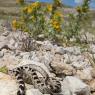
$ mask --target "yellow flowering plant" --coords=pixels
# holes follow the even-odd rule
[[[48,37],[52,34],[55,35],[57,34],[58,36],[58,32],[61,32],[61,13],[58,13],[57,11],[57,7],[59,7],[60,0],[54,0],[54,3],[52,4],[48,4],[45,8],[45,6],[43,7],[41,3],[37,1],[38,2],[34,2],[29,4],[25,2],[23,1],[25,0],[16,0],[19,5],[20,3],[21,7],[21,13],[20,17],[16,20],[13,20],[12,25],[15,29],[18,29],[29,33],[30,35],[31,36],[36,39],[37,39],[38,35],[43,34],[44,34],[45,38],[50,38]],[[54,6],[56,6],[56,10],[54,10]],[[52,12],[55,12],[53,15]],[[46,13],[48,13],[48,17],[47,15]],[[48,29],[49,27],[50,29],[50,30]],[[53,40],[53,37],[52,38]]]
[[[12,22],[12,26],[13,30],[16,30],[18,28],[18,24],[16,19],[15,18]]]
[[[50,5],[47,5],[47,11],[50,12],[52,11],[52,5],[48,4]]]
[[[80,6],[76,7],[76,10],[77,14],[69,14],[68,19],[68,21],[65,21],[64,18],[63,10],[60,10],[62,6],[61,0],[53,0],[53,2],[52,4],[48,4],[45,6],[44,7],[42,3],[37,1],[38,2],[27,3],[23,1],[25,0],[16,0],[19,5],[20,5],[21,10],[20,13],[21,11],[20,17],[14,20],[13,19],[12,25],[14,29],[14,30],[18,29],[25,32],[28,32],[30,36],[34,38],[34,39],[38,39],[40,37],[38,36],[44,34],[44,39],[48,39],[56,42],[62,42],[64,39],[65,38],[69,40],[71,39],[69,38],[75,37],[77,40],[82,26],[82,22],[83,24],[87,18],[87,14],[89,10],[89,1],[91,0],[84,0],[83,4]]]
[[[84,29],[86,27],[87,23],[87,22],[89,19],[89,4],[90,0],[84,0],[82,4],[82,5],[76,7],[76,12],[78,13],[74,14],[69,14],[68,18],[68,22],[65,22],[64,26],[64,30],[62,31],[64,31],[64,35],[69,42],[70,38],[75,38],[77,42],[81,43],[80,42],[80,37],[81,31],[80,33],[81,29]]]
[[[24,4],[24,0],[16,0],[16,3],[22,5]]]

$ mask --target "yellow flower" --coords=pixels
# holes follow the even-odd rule
[[[25,7],[22,9],[24,13],[27,13],[28,7]]]
[[[55,11],[53,15],[52,14],[52,18],[58,20],[60,22],[64,21],[63,20],[63,14],[61,12]]]
[[[60,23],[57,21],[53,19],[51,21],[52,26],[56,31],[60,32],[61,30]]]
[[[56,29],[59,29],[61,27],[58,25],[56,25]]]
[[[54,0],[55,6],[57,7],[61,7],[61,0]]]
[[[27,11],[29,14],[33,12],[33,9],[30,5],[27,9]]]
[[[56,13],[55,11],[55,16],[59,17],[63,17],[62,13],[57,11]]]
[[[35,3],[31,3],[27,8],[27,13],[31,14],[32,13],[34,12],[32,11],[36,11],[34,10],[40,7],[40,3],[38,2],[33,2]]]
[[[17,27],[17,20],[15,18],[12,22],[12,26],[15,31]]]
[[[80,13],[82,12],[82,8],[78,6],[76,9],[77,12]]]
[[[47,5],[47,11],[51,12],[52,10],[52,5]]]
[[[24,0],[16,0],[17,3],[22,4],[24,3]]]
[[[38,8],[40,7],[40,2],[35,2],[31,4],[31,7]]]

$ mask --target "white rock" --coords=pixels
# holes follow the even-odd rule
[[[31,59],[31,58],[33,55],[33,53],[27,52],[22,52],[22,54],[21,52],[19,56],[23,59],[27,59],[25,60],[30,59]]]
[[[62,93],[65,95],[90,95],[90,90],[89,86],[84,83],[79,79],[75,77],[69,76],[67,76],[64,80],[62,84]]]
[[[53,69],[54,71],[55,69],[55,73],[58,74],[73,75],[76,73],[76,70],[71,66],[67,64],[55,63],[51,63],[51,65]]]
[[[2,35],[3,36],[8,36],[10,32],[11,31],[6,30],[5,31]]]
[[[91,81],[93,79],[92,76],[91,72],[92,68],[88,67],[90,68],[86,68],[80,71],[81,70],[78,70],[76,76],[77,76],[81,79],[85,81]]]
[[[1,59],[4,55],[4,52],[2,51],[0,51],[0,57]]]
[[[65,54],[64,55],[64,62],[66,63],[70,62],[70,64],[74,62],[75,63],[76,62],[80,62],[80,63],[84,61],[84,57],[80,55],[78,55],[78,56],[67,53]]]
[[[72,63],[72,66],[78,70],[78,69],[82,69],[86,68],[91,67],[90,64],[84,61],[79,61],[81,62],[75,61]]]
[[[1,68],[3,66],[5,66],[9,68],[11,66],[15,67],[15,64],[16,66],[19,62],[19,58],[18,60],[15,56],[9,54],[5,54],[7,55],[4,55],[4,57],[0,59],[0,64]]]
[[[80,47],[79,47],[73,46],[75,47],[67,47],[63,49],[67,52],[65,53],[70,53],[76,55],[80,55],[81,54]]]
[[[17,86],[16,80],[12,79],[10,76],[0,72],[0,95],[16,95],[18,88],[18,84]],[[26,91],[26,95],[44,95],[37,89],[32,88],[32,85],[31,88],[29,84],[29,87],[27,84],[26,86],[27,90]],[[49,95],[49,94],[48,93],[48,95]]]
[[[93,44],[88,45],[90,46],[89,52],[90,50],[90,52],[95,54],[95,45]]]
[[[93,92],[95,92],[95,79],[93,79],[93,80],[89,82],[90,90]]]
[[[41,63],[45,64],[46,67],[50,70],[51,70],[50,66],[49,66],[53,59],[54,55],[50,52],[46,51],[48,52],[44,52],[43,54],[44,55],[40,57],[39,55],[40,61]]]
[[[30,89],[26,91],[26,94],[29,95],[44,95],[37,89]]]
[[[7,74],[0,73],[0,95],[16,95],[17,87],[16,81],[11,79],[10,76],[6,75]]]
[[[42,47],[46,50],[50,50],[54,47],[53,46],[50,42],[51,41],[44,41],[42,45]]]
[[[26,43],[27,45],[28,39],[28,34],[25,33],[20,31],[15,31],[17,32],[10,32],[9,35],[3,36],[2,37],[3,33],[0,37],[0,48],[1,48],[3,44],[3,46],[6,45],[11,49],[24,50],[25,48],[23,46],[23,42],[25,44]],[[31,38],[30,46],[32,49],[31,44],[32,40]]]
[[[66,64],[70,64],[71,63],[70,56],[69,54],[64,54],[64,63]]]
[[[30,51],[30,56],[31,60],[38,62],[40,61],[38,56],[37,56],[36,52],[32,51],[31,53]]]
[[[35,51],[30,51],[32,52],[24,52],[20,53],[19,57],[25,60],[30,60],[34,61],[39,62],[39,57],[37,57],[37,55]]]
[[[60,54],[65,54],[66,53],[66,49],[65,51],[63,47],[55,47],[55,53]]]

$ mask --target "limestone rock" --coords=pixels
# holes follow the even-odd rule
[[[89,84],[91,92],[95,92],[95,79],[93,79],[93,80],[89,82]]]
[[[77,70],[76,76],[80,78],[80,79],[85,81],[89,81],[93,79],[91,73],[91,69],[89,68],[88,68],[81,70]]]
[[[11,77],[5,74],[1,73],[0,74],[0,94],[3,95],[16,95],[17,87],[16,81],[12,79],[11,78]]]
[[[62,47],[57,47],[59,46],[53,48],[55,48],[55,53],[57,54],[61,54],[61,55],[66,53],[66,50]]]
[[[68,47],[64,48],[65,52],[68,53],[75,55],[80,55],[81,54],[80,47],[79,47],[73,46],[75,47]]]
[[[90,49],[88,50],[92,53],[95,54],[95,45],[93,44],[89,44]]]
[[[51,67],[52,67],[56,74],[61,74],[70,75],[74,75],[76,72],[76,70],[71,66],[67,64],[56,63],[55,61],[55,63],[51,63]]]
[[[15,31],[17,32],[9,32],[9,34],[5,36],[3,32],[2,35],[0,37],[0,49],[5,45],[7,45],[10,49],[15,50],[20,50],[24,51],[24,49],[27,49],[27,44],[29,44],[29,48],[28,51],[29,49],[32,50],[33,46],[33,39],[30,39],[28,34],[20,31]]]
[[[95,71],[94,67],[91,71],[91,74],[94,79],[95,77]]]
[[[0,57],[1,59],[4,55],[4,54],[1,50],[0,52]]]
[[[48,50],[48,51],[52,50],[53,46],[50,42],[51,41],[44,41],[42,44],[42,49],[44,50]]]
[[[0,95],[16,95],[18,88],[16,81],[10,77],[10,76],[0,72]],[[26,86],[27,90],[26,91],[26,95],[44,95],[37,89],[32,88],[32,85],[31,87],[27,85]],[[48,93],[48,95],[49,95],[49,94]]]
[[[37,89],[30,89],[26,91],[26,95],[44,95]],[[49,94],[48,93],[48,95],[49,95]]]
[[[90,95],[90,89],[88,85],[83,82],[79,79],[75,77],[69,76],[67,76],[64,80],[62,84],[62,91],[64,92],[61,92],[65,95]]]

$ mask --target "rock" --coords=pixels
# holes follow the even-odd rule
[[[91,74],[94,79],[95,77],[95,69],[93,68],[92,67]]]
[[[93,79],[93,80],[89,82],[89,84],[91,92],[95,92],[95,79]]]
[[[73,46],[75,47],[68,47],[64,48],[65,52],[68,53],[75,55],[80,55],[81,54],[80,47],[79,47]]]
[[[53,46],[50,41],[44,41],[42,44],[42,46],[43,50],[47,50],[50,51],[53,47]]]
[[[92,94],[90,95],[95,95],[95,92]]]
[[[55,63],[51,63],[51,66],[56,74],[60,74],[71,75],[75,75],[76,71],[73,67],[67,64],[56,63],[55,61]]]
[[[16,95],[18,88],[18,84],[17,86],[16,80],[12,79],[10,76],[0,72],[0,95]],[[44,95],[37,89],[35,89],[31,86],[26,84],[26,89],[27,87],[26,94],[27,95]],[[47,95],[49,95],[48,93]]]
[[[45,64],[45,65],[51,72],[50,64],[52,61],[54,57],[54,55],[49,51],[45,52],[44,52],[38,56],[40,60],[41,63]]]
[[[65,51],[63,47],[57,47],[59,46],[53,48],[55,48],[55,53],[57,54],[61,54],[62,55],[66,53],[66,49]]]
[[[71,64],[70,56],[72,56],[68,54],[64,54],[64,58],[63,62],[66,64]]]
[[[95,45],[93,44],[89,44],[89,48],[90,46],[89,51],[90,52],[93,54],[95,54]]]
[[[2,58],[0,60],[0,67],[4,66],[8,67],[13,66],[14,67],[18,64],[20,60],[15,57],[15,56],[8,54],[7,54]]]
[[[81,64],[81,62],[84,62],[86,60],[84,58],[82,55],[78,55],[76,56],[77,55],[69,54],[69,53],[64,54],[64,63],[71,64],[73,65],[73,62],[74,64],[77,65],[77,63],[80,63]],[[75,63],[76,63],[76,64]]]
[[[52,58],[52,63],[59,63],[64,64],[64,55],[56,54],[54,54]]]
[[[24,59],[28,60],[26,59],[30,60],[33,59],[31,60],[35,59],[36,55],[35,52],[21,52],[19,56],[23,59]],[[32,57],[33,57],[33,58],[32,59]]]
[[[1,50],[0,52],[0,57],[1,59],[4,55],[4,54]]]
[[[62,84],[62,91],[63,95],[90,95],[90,89],[88,85],[83,82],[79,79],[75,77],[69,76],[67,76],[64,80]]]
[[[26,95],[44,95],[37,89],[30,89],[26,91]],[[48,95],[49,95],[49,94],[48,93]]]
[[[8,41],[7,42],[6,37],[2,36],[0,36],[0,49],[5,45],[9,42]]]
[[[37,53],[35,51],[31,51],[30,54],[31,61],[32,60],[36,62],[39,62],[40,61],[38,55],[37,57]]]
[[[8,36],[10,32],[11,31],[6,30],[2,35],[3,36]]]
[[[16,81],[12,79],[11,78],[11,77],[5,74],[0,72],[0,95],[16,95],[17,87]]]
[[[28,33],[25,33],[20,31],[16,31],[16,32],[8,32],[9,34],[7,36],[6,31],[5,34],[2,33],[2,35],[0,36],[0,48],[5,45],[7,45],[10,49],[12,49],[12,50],[21,50],[21,51],[24,51],[27,50],[28,51],[32,50],[33,47],[33,39],[29,37]],[[28,44],[29,44],[29,45]],[[28,46],[27,45],[28,45]]]
[[[38,39],[41,41],[43,41],[45,37],[45,35],[43,34],[41,34],[37,36],[37,40]]]
[[[56,75],[53,73],[59,74],[60,76],[60,74],[68,76],[68,77],[66,77],[62,83],[62,90],[64,95],[80,95],[78,94],[85,95],[89,95],[90,91],[89,90],[89,86],[82,82],[81,80],[91,81],[94,77],[95,79],[95,73],[94,69],[92,72],[92,68],[90,63],[89,65],[89,60],[85,60],[88,58],[85,58],[81,53],[80,47],[75,46],[69,47],[62,47],[55,44],[55,45],[53,44],[49,41],[33,41],[33,38],[31,41],[29,49],[30,49],[29,52],[25,44],[26,43],[30,42],[28,41],[30,40],[26,39],[30,37],[25,33],[21,32],[22,31],[11,32],[5,31],[5,33],[2,33],[0,36],[0,67],[6,66],[7,67],[12,69],[18,66],[29,64],[35,64],[42,67],[48,74],[50,77],[54,77]],[[30,90],[29,88],[27,91],[28,95],[41,95],[41,93],[35,89]],[[94,44],[90,44],[90,52],[95,53],[95,46]],[[8,95],[10,94],[6,94],[6,93],[10,93],[11,91],[8,92],[6,87],[4,88],[6,92],[4,93],[3,89],[1,92],[1,86],[0,87],[0,91],[2,95]],[[93,92],[95,89],[94,90],[95,85],[94,82],[91,82],[90,86]],[[4,79],[2,80],[0,77],[0,85],[4,85],[3,84],[4,82],[2,82],[4,80],[7,85],[7,83]],[[3,48],[6,44],[10,49]],[[14,95],[16,94],[14,91],[17,91],[17,88],[13,91],[15,93],[11,94],[10,95]],[[54,71],[53,70],[55,71],[51,74],[50,71]],[[70,76],[74,75],[74,77],[70,77]],[[33,44],[34,42],[35,44],[35,45]],[[34,47],[38,46],[37,47],[37,48]],[[78,79],[79,77],[81,79]],[[11,85],[10,82],[9,84]],[[12,86],[13,88],[13,83]],[[8,34],[6,33],[8,32]],[[76,78],[77,76],[78,78]],[[33,90],[35,91],[32,91]]]
[[[18,58],[26,60],[24,59],[29,60],[30,60],[38,62],[40,62],[40,58],[38,58],[42,55],[38,56],[37,57],[37,52],[35,51],[32,51],[28,52],[21,52],[17,55],[17,59]]]
[[[18,54],[19,55],[15,57],[26,60],[31,60],[37,62],[39,62],[45,64],[45,67],[46,65],[49,70],[50,70],[49,64],[51,63],[54,56],[50,51],[45,52],[47,51],[32,51],[28,52],[22,52]]]
[[[72,61],[72,66],[78,70],[81,70],[86,68],[90,68],[91,67],[89,63],[85,61],[74,61],[73,63]]]
[[[80,78],[80,79],[85,81],[89,81],[93,79],[92,77],[91,70],[93,68],[88,68],[81,70],[77,70],[76,76]]]

